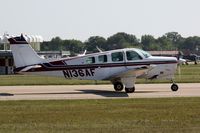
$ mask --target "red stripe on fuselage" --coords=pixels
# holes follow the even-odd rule
[[[132,66],[147,65],[156,64],[154,65],[167,64],[175,64],[178,62],[174,61],[150,61],[148,62],[131,62],[115,63],[98,64],[76,65],[74,65],[56,66],[49,64],[48,65],[48,66],[43,64],[39,64],[43,67],[39,68],[36,68],[28,70],[27,72],[32,72],[49,71],[58,71],[74,69],[84,69],[97,68],[116,67],[121,67]],[[16,72],[21,72],[19,71],[23,69],[24,68],[26,67],[23,67],[15,69]]]
[[[56,61],[52,62],[48,62],[51,64],[57,66],[59,66],[66,65],[62,62],[64,61]]]

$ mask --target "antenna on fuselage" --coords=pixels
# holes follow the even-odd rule
[[[83,54],[84,56],[86,54],[87,50],[85,50]]]
[[[83,54],[79,54],[78,56],[84,56],[86,54],[87,50],[85,50]]]
[[[97,45],[96,47],[99,52],[103,52]]]

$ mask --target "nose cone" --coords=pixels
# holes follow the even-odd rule
[[[171,63],[178,63],[178,61],[176,57],[168,57],[156,56],[152,56],[151,55],[150,60],[159,61]]]
[[[171,61],[175,63],[178,63],[178,61],[176,57],[165,57],[170,61]]]
[[[186,63],[186,60],[181,58],[178,60],[178,64],[182,64]]]

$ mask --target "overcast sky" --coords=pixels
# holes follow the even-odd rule
[[[31,35],[41,35],[46,40],[50,40],[52,37],[59,36],[63,39],[78,39],[83,41],[87,40],[91,36],[102,36],[106,38],[118,32],[124,32],[136,35],[138,38],[145,34],[150,34],[156,37],[161,36],[167,32],[176,31],[185,37],[192,36],[200,36],[200,0],[0,0],[0,35],[6,32],[12,35],[23,33]]]

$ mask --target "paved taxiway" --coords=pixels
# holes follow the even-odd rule
[[[117,98],[151,98],[172,97],[200,97],[200,83],[186,83],[182,84],[178,84],[180,89],[176,92],[172,92],[170,88],[171,84],[136,84],[136,89],[135,93],[128,94],[123,91],[121,92],[115,92],[112,85],[68,85],[46,86],[1,86],[0,89],[0,100],[39,100],[60,99],[96,99]]]

